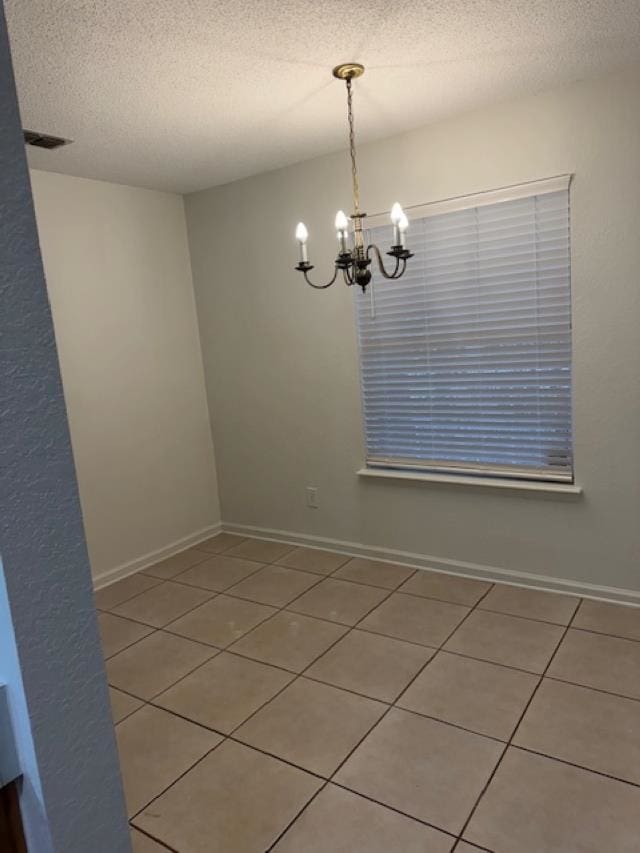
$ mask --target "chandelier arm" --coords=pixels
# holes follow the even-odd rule
[[[315,284],[309,279],[307,270],[302,270],[306,283],[310,286],[315,289],[326,289],[332,285],[336,280],[339,270],[336,265],[332,279],[326,284],[320,285]]]
[[[399,279],[404,273],[406,266],[406,260],[402,258],[402,266],[401,263],[401,258],[396,257],[394,270],[391,274],[385,268],[381,253],[377,246],[374,244],[369,244],[367,248],[367,257],[370,256],[371,251],[375,252],[380,273],[387,279],[392,280]]]

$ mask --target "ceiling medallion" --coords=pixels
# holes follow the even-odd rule
[[[325,285],[314,284],[308,277],[308,272],[314,268],[309,262],[307,248],[308,230],[302,222],[298,224],[295,235],[300,247],[300,260],[295,269],[302,272],[307,283],[317,289],[325,289],[333,284],[341,270],[345,283],[350,286],[357,283],[364,293],[371,279],[371,258],[375,255],[380,273],[387,279],[398,279],[404,274],[407,260],[413,256],[405,247],[405,233],[408,227],[408,220],[399,204],[395,203],[391,210],[391,220],[393,224],[393,242],[387,254],[396,260],[392,271],[388,271],[384,265],[381,252],[375,244],[364,245],[363,222],[367,214],[360,212],[359,185],[356,156],[352,95],[352,80],[364,74],[364,66],[358,63],[344,63],[333,68],[333,77],[345,81],[347,90],[347,110],[352,178],[353,211],[350,220],[342,210],[338,211],[335,221],[338,243],[338,251],[333,278]]]

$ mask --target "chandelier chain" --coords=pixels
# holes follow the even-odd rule
[[[359,182],[356,159],[355,138],[354,122],[352,98],[352,82],[350,77],[346,79],[347,92],[348,120],[349,128],[349,142],[351,163],[353,192],[354,214],[360,214]]]

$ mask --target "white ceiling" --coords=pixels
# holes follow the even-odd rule
[[[194,191],[345,147],[344,85],[330,77],[333,64],[354,59],[367,65],[366,76],[356,83],[356,118],[360,141],[385,136],[493,101],[535,92],[556,84],[607,71],[640,60],[640,1],[632,0],[349,0],[96,0],[5,0],[24,127],[73,139],[75,144],[55,152],[29,150],[33,167],[124,183],[183,192]]]

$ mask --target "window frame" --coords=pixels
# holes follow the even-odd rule
[[[404,208],[410,219],[419,219],[567,190],[569,222],[569,320],[571,333],[570,346],[571,385],[570,404],[570,434],[571,466],[569,470],[553,471],[488,463],[471,463],[459,462],[438,464],[400,457],[381,458],[372,463],[367,457],[367,437],[365,413],[365,399],[360,344],[358,340],[358,363],[361,398],[362,431],[365,466],[357,472],[359,476],[378,476],[384,479],[434,482],[470,485],[484,485],[542,492],[581,494],[582,490],[576,483],[574,442],[573,355],[573,292],[571,242],[571,203],[570,188],[574,173],[567,173],[543,179],[534,180],[504,187],[430,202],[407,205]],[[389,212],[380,212],[367,217],[367,230],[388,225]],[[355,322],[358,337],[358,321],[356,315]],[[362,294],[357,293],[355,299],[362,298]]]

